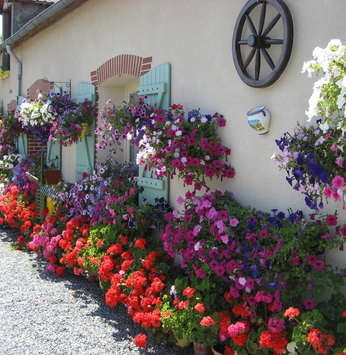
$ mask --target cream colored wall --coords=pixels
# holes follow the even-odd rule
[[[231,48],[233,29],[238,15],[246,2],[242,0],[167,0],[163,1],[153,0],[89,0],[85,5],[66,16],[63,20],[47,29],[14,50],[23,63],[23,89],[28,87],[37,79],[46,76],[51,80],[59,81],[72,80],[72,96],[78,81],[90,82],[90,72],[111,58],[121,54],[130,54],[146,57],[153,56],[153,67],[168,62],[172,65],[172,103],[182,103],[187,110],[198,108],[205,113],[221,112],[227,120],[227,127],[220,133],[226,145],[232,148],[231,163],[236,171],[236,178],[222,182],[214,181],[212,186],[221,190],[230,189],[241,203],[265,210],[276,208],[284,210],[290,207],[310,212],[304,205],[303,196],[293,190],[286,182],[284,173],[279,174],[271,159],[272,154],[278,151],[274,142],[285,132],[293,129],[296,121],[305,122],[305,113],[312,90],[313,80],[301,73],[303,62],[312,59],[311,53],[316,46],[325,47],[330,39],[337,38],[346,41],[344,17],[346,10],[346,2],[335,0],[285,0],[292,14],[294,25],[294,41],[291,59],[286,69],[278,81],[268,88],[254,89],[244,84],[240,79],[233,64]],[[247,125],[246,111],[260,105],[265,105],[272,115],[271,129],[267,135],[260,136]],[[100,107],[104,106],[106,99],[121,96],[117,89],[100,85]],[[64,148],[63,174],[70,178],[68,171],[74,167],[73,153]],[[8,102],[14,97],[6,92],[15,86],[14,69],[9,84],[1,81],[4,102]],[[175,200],[181,191],[181,183],[173,180],[171,187],[171,203],[175,206]],[[329,210],[334,211],[335,205],[329,205]],[[345,212],[340,210],[340,215],[344,219]],[[15,68],[13,59],[11,65]]]

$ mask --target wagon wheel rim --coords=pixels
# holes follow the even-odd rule
[[[234,63],[237,71],[241,79],[248,85],[252,87],[266,87],[271,85],[276,82],[288,64],[292,49],[293,39],[293,24],[291,15],[289,9],[282,0],[250,0],[244,7],[238,17],[234,30],[232,45],[232,51]],[[281,21],[282,23],[283,33],[281,38],[270,38],[270,31]],[[281,50],[280,56],[276,62],[272,59],[269,51],[271,46],[280,46]],[[275,7],[277,14],[266,24],[267,7],[268,3]],[[258,23],[254,23],[251,17],[251,12],[258,6],[260,6],[259,18]],[[260,78],[262,62],[270,67],[271,72],[263,78]],[[241,46],[247,46],[252,50],[245,56],[242,55]],[[246,38],[243,37],[244,28],[250,29],[251,34]],[[250,66],[254,67],[254,75],[249,74],[248,69]]]

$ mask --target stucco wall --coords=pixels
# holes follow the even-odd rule
[[[86,4],[71,13],[55,24],[17,48],[15,52],[23,64],[23,91],[39,78],[46,77],[55,81],[72,80],[72,97],[78,81],[90,82],[90,73],[112,57],[123,54],[131,54],[143,57],[153,56],[152,68],[168,62],[172,65],[172,103],[182,103],[187,110],[198,108],[204,113],[221,112],[227,120],[227,127],[221,131],[224,144],[232,148],[231,163],[236,171],[236,178],[222,182],[214,181],[212,186],[219,189],[233,191],[240,202],[264,210],[275,208],[286,211],[289,207],[310,212],[304,205],[303,196],[292,190],[285,180],[285,174],[278,172],[271,159],[272,154],[278,151],[274,142],[285,132],[293,129],[296,121],[304,122],[306,118],[304,112],[307,108],[314,80],[301,73],[303,62],[312,59],[312,51],[316,46],[325,47],[330,39],[337,38],[346,41],[344,17],[346,10],[346,2],[338,0],[284,0],[292,13],[294,25],[294,40],[291,58],[286,69],[279,80],[269,88],[255,89],[243,84],[235,69],[232,58],[231,43],[234,25],[239,13],[246,2],[242,0],[125,0],[89,0]],[[261,105],[266,106],[272,117],[270,132],[261,137],[247,125],[246,111]],[[11,78],[0,82],[4,103],[12,101],[15,93],[9,94],[9,89],[14,90],[16,84],[15,61],[11,60]],[[72,180],[75,161],[72,147],[63,151],[63,176]],[[104,106],[106,100],[112,96],[116,100],[119,87],[113,91],[111,86],[100,88],[100,108]],[[180,182],[174,180],[171,185],[171,203],[175,204],[175,199],[182,190]],[[335,253],[339,264],[343,264],[342,253]],[[338,205],[330,204],[327,208],[333,212]],[[345,213],[341,210],[340,215],[346,222]]]

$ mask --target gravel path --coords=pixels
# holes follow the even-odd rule
[[[98,285],[89,282],[80,276],[68,275],[59,278],[52,274],[45,271],[45,262],[36,254],[9,249],[15,237],[16,232],[12,230],[0,230],[0,355],[101,355],[105,354],[122,355],[152,354],[163,355],[193,355],[193,348],[181,348],[168,344],[159,343],[149,338],[147,349],[140,349],[133,344],[133,337],[140,333],[145,333],[143,328],[134,323],[127,314],[125,308],[121,305],[115,308],[110,307],[105,304],[104,297]]]

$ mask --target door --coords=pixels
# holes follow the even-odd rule
[[[170,91],[171,73],[170,64],[167,63],[158,67],[154,68],[140,78],[140,85],[138,95],[141,96],[148,96],[146,102],[151,105],[156,104],[157,108],[167,109],[170,105]],[[143,191],[139,195],[139,204],[140,206],[146,203],[155,204],[155,199],[164,197],[167,202],[169,195],[169,178],[165,177],[161,179],[155,178],[154,172],[150,170],[144,172],[144,167],[140,165],[139,170],[138,185],[143,187]]]
[[[95,128],[95,120],[89,125],[87,134],[85,138],[81,139],[76,145],[76,164],[75,168],[76,176],[76,180],[81,180],[83,172],[92,172],[94,168],[95,158],[95,136],[94,132]],[[76,102],[80,103],[85,101],[85,99],[92,102],[95,106],[96,99],[95,92],[95,86],[91,84],[87,83],[79,83],[77,87],[77,93]]]

